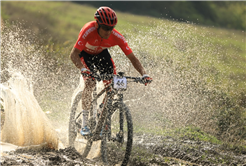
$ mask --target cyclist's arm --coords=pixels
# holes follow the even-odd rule
[[[81,70],[83,67],[84,69],[84,67],[80,59],[79,55],[81,51],[78,49],[74,47],[71,52],[69,58],[70,56],[70,58],[77,68]]]
[[[127,56],[128,58],[131,62],[136,70],[142,75],[147,74],[145,70],[142,65],[138,59],[134,54],[133,52],[128,55]]]

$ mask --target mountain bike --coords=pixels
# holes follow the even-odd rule
[[[136,77],[124,76],[124,72],[120,72],[116,75],[106,75],[100,76],[95,73],[89,76],[97,81],[106,80],[112,80],[110,84],[106,86],[98,93],[96,87],[93,93],[93,97],[90,108],[89,113],[89,127],[91,131],[91,135],[84,137],[87,141],[86,145],[82,154],[83,157],[87,157],[91,149],[93,142],[96,141],[101,140],[101,157],[104,164],[115,162],[115,164],[119,164],[120,161],[122,166],[127,165],[131,152],[132,148],[133,138],[133,127],[131,114],[128,108],[123,101],[123,92],[127,90],[127,84],[131,82],[140,83],[144,83],[144,80],[140,77]],[[78,137],[82,137],[81,136],[78,129],[81,129],[82,120],[82,111],[78,111],[77,107],[79,102],[82,98],[82,90],[77,93],[72,102],[69,123],[69,145],[74,146],[75,141],[79,141]],[[98,103],[100,97],[104,96],[102,102]],[[112,150],[116,148],[116,150]]]

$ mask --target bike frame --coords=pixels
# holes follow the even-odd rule
[[[92,134],[90,135],[93,135],[88,138],[93,140],[92,141],[100,140],[101,139],[100,135],[103,127],[103,129],[107,128],[108,136],[108,140],[110,140],[122,142],[123,134],[124,134],[123,127],[123,112],[121,108],[122,108],[123,100],[123,91],[126,91],[126,89],[120,89],[118,90],[113,88],[113,81],[112,81],[97,94],[96,93],[96,86],[93,95],[94,93],[94,98],[91,103],[89,123],[91,128]],[[120,112],[120,118],[119,116],[120,122],[120,130],[119,135],[120,139],[118,138],[112,138],[111,135],[111,116],[112,116],[114,112],[112,112],[112,111],[114,107],[115,107],[119,108]],[[95,122],[96,118],[95,116],[97,111],[97,102],[98,98],[104,94],[106,93],[101,106],[102,108],[101,114],[98,120],[97,127]],[[126,79],[132,79],[136,82],[142,82],[141,78],[137,77],[128,77],[127,75]],[[103,79],[95,73],[91,77],[97,80],[95,81],[99,81]],[[118,73],[120,77],[123,77],[124,73],[120,72]],[[78,119],[82,112],[76,117],[76,121]],[[106,78],[110,77],[112,75],[106,75]],[[114,97],[118,97],[115,100]],[[87,76],[89,75],[84,75]]]
[[[91,134],[85,137],[87,141],[82,157],[87,157],[90,151],[93,142],[98,140],[102,140],[101,147],[102,159],[104,163],[107,163],[107,141],[113,141],[119,143],[124,146],[125,145],[126,149],[124,153],[125,154],[122,160],[122,165],[126,166],[129,159],[132,146],[132,137],[133,133],[132,120],[130,112],[128,108],[123,101],[123,92],[127,90],[127,83],[130,82],[141,83],[146,84],[145,80],[139,77],[134,77],[124,76],[124,73],[120,72],[116,75],[104,75],[100,76],[96,73],[90,74],[81,74],[84,76],[92,78],[96,81],[107,80],[113,80],[106,86],[97,94],[97,86],[93,93],[93,99],[90,106],[89,115],[89,125],[91,132]],[[81,119],[80,118],[82,111],[76,115],[76,111],[77,105],[82,95],[82,91],[77,93],[72,105],[70,117],[69,130],[69,143],[72,147],[77,136],[78,128],[80,128]],[[119,113],[119,128],[115,131],[111,129],[112,116],[116,112]],[[99,113],[98,108],[98,101],[101,96],[105,94],[102,104],[99,105],[99,109],[102,109]],[[126,136],[126,144],[122,144],[124,143],[124,135]],[[126,129],[126,134],[123,133]],[[100,116],[97,114],[100,113]],[[123,120],[126,119],[126,122]],[[126,123],[126,126],[123,124]]]
[[[120,109],[122,107],[123,101],[123,95],[121,92],[121,90],[116,90],[112,88],[112,83],[102,89],[96,96],[95,94],[96,88],[94,91],[94,99],[92,102],[90,112],[90,118],[89,122],[92,124],[96,124],[92,122],[96,117],[93,116],[98,115],[93,112],[97,111],[97,102],[98,98],[102,96],[105,92],[106,94],[102,102],[99,107],[103,108],[102,109],[100,116],[98,119],[98,121],[97,126],[95,126],[91,125],[93,129],[92,132],[93,137],[93,141],[100,139],[100,135],[103,127],[103,130],[104,134],[106,129],[108,134],[108,140],[118,141],[122,142],[122,140],[117,140],[116,138],[112,138],[111,135],[111,117],[113,114],[113,108],[116,107]],[[124,112],[120,111],[120,129],[119,134],[120,132],[122,136],[123,134],[123,113]]]

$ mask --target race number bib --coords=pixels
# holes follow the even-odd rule
[[[114,76],[114,83],[113,88],[116,89],[127,89],[127,81],[125,77],[122,77]]]

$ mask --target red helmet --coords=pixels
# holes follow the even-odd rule
[[[108,7],[101,7],[99,8],[98,8],[94,16],[94,17],[97,21],[99,24],[103,24],[109,26],[115,26],[117,23],[117,17],[115,11]]]

